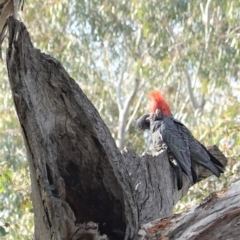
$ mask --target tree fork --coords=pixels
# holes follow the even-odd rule
[[[7,63],[9,79],[16,109],[22,130],[28,155],[31,179],[35,224],[35,239],[70,239],[74,240],[87,238],[92,239],[138,239],[140,226],[158,218],[171,217],[173,208],[179,199],[186,194],[190,185],[188,179],[184,179],[183,189],[178,192],[172,169],[169,164],[166,151],[153,156],[148,154],[139,157],[132,149],[126,149],[121,153],[117,147],[108,129],[95,108],[72,78],[67,73],[60,63],[50,56],[33,47],[28,33],[25,26],[17,20],[9,18],[9,45],[7,53]],[[212,147],[208,149],[226,166],[227,160],[217,147]],[[212,174],[208,171],[196,165],[196,171],[201,179],[206,178]]]

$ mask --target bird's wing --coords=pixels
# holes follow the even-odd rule
[[[207,150],[205,146],[201,144],[198,140],[196,140],[187,127],[179,121],[175,119],[173,119],[173,120],[177,127],[180,133],[181,131],[182,135],[184,135],[189,144],[190,154],[192,160],[213,172],[215,175],[219,177],[221,172],[222,173],[224,172],[219,168],[223,168],[223,165]]]
[[[160,134],[162,135],[162,139],[167,145],[170,150],[174,156],[179,165],[180,165],[185,173],[189,178],[192,184],[194,183],[193,177],[192,174],[192,168],[191,163],[190,152],[188,142],[181,133],[178,129],[174,122],[171,118],[168,118],[163,120],[160,129]]]
[[[219,167],[224,168],[224,167],[220,161],[216,158],[207,150],[205,146],[198,141],[199,143],[202,147],[202,149],[203,147],[209,156],[212,162]],[[220,169],[221,173],[223,173],[222,169],[221,171]]]

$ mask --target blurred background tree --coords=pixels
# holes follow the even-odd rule
[[[149,1],[135,0],[131,1],[97,0],[67,0],[38,1],[30,0],[25,3],[24,9],[19,18],[25,23],[36,47],[58,59],[96,107],[110,130],[120,149],[127,147],[133,148],[140,154],[145,151],[152,152],[150,135],[136,132],[131,122],[148,111],[147,104],[147,94],[149,90],[158,89],[162,91],[171,106],[174,116],[186,124],[196,137],[206,145],[217,144],[229,159],[229,164],[224,175],[219,179],[211,177],[195,185],[176,207],[176,211],[182,211],[198,203],[211,192],[221,189],[240,178],[240,164],[239,159],[240,151],[239,142],[240,116],[238,112],[240,105],[240,83],[239,79],[240,69],[239,65],[240,59],[240,2],[232,0],[198,1],[177,0]],[[6,69],[5,60],[0,65],[0,157],[0,236],[6,235],[4,239],[32,239],[33,223],[30,183],[25,151],[18,121],[13,105]],[[5,50],[7,45],[7,40],[5,40]]]

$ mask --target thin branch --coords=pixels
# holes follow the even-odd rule
[[[200,105],[201,110],[202,112],[205,105],[206,101],[205,100],[205,95],[203,92]]]
[[[237,26],[237,27],[231,30],[229,34],[232,34],[238,31],[239,29],[240,31],[240,26]]]
[[[139,80],[137,79],[135,79],[135,82],[134,87],[130,95],[126,101],[124,108],[124,115],[126,115],[128,113],[131,103],[133,100],[137,92],[139,85]]]
[[[188,95],[187,97],[183,103],[182,105],[181,103],[181,108],[178,114],[175,114],[175,117],[181,121],[183,114],[180,115],[181,112],[182,114],[185,108],[188,104],[189,100],[190,97]]]
[[[120,75],[117,85],[117,90],[116,88],[117,94],[117,103],[119,111],[122,109],[123,109],[123,103],[121,97],[122,99],[121,93],[121,89],[123,81],[124,74],[127,70],[127,65],[128,67],[127,61],[124,61],[124,62]]]
[[[207,51],[209,42],[210,38],[209,25],[209,9],[211,1],[212,0],[208,0],[205,7],[205,48]]]
[[[133,120],[134,119],[137,112],[142,101],[144,94],[144,92],[142,92],[139,99],[138,100],[138,101],[132,114],[130,118],[129,119],[128,123],[127,123],[125,131],[128,132],[128,131]]]
[[[192,81],[188,71],[185,69],[183,69],[183,71],[186,77],[187,81],[187,85],[190,98],[192,104],[194,109],[195,109],[195,110],[199,108],[199,106],[195,97],[193,93],[193,89],[191,84],[191,80]]]
[[[190,97],[191,101],[192,104],[194,109],[197,109],[198,108],[198,104],[196,99],[193,93],[192,85],[191,84],[192,80],[187,70],[185,69],[183,69],[183,71],[187,79],[187,84]],[[176,38],[172,30],[168,24],[167,29],[167,30],[170,36],[172,43],[176,44]],[[176,47],[176,52],[177,50],[178,55],[181,55],[181,53],[178,47]]]
[[[175,55],[167,71],[164,75],[163,80],[166,80],[171,72],[172,69],[175,64],[176,58],[176,57]]]
[[[118,139],[117,144],[120,150],[121,148],[122,150],[125,139],[125,130],[127,119],[127,117],[129,113],[130,106],[137,92],[139,85],[139,80],[137,79],[135,79],[135,82],[134,87],[131,93],[125,103],[123,109],[122,108],[119,112],[119,122]]]
[[[179,101],[180,86],[181,82],[179,80],[177,83],[176,94],[174,100],[174,109],[178,108],[177,107],[177,105]]]
[[[116,87],[117,97],[117,103],[119,111],[120,112],[121,108],[122,110],[124,106],[123,105],[121,90],[122,85],[124,77],[124,73],[127,72],[128,64],[126,51],[123,51],[123,64],[120,74],[119,79],[117,83],[117,89]],[[123,42],[122,48],[125,49],[124,44]]]

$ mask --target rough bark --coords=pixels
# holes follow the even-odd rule
[[[166,151],[159,153],[154,156],[146,154],[140,157],[132,150],[129,149],[122,152],[125,162],[121,169],[126,169],[126,173],[129,177],[129,181],[132,187],[132,193],[136,202],[139,219],[139,223],[141,224],[152,221],[154,219],[171,216],[175,205],[187,192],[191,186],[188,178],[184,175],[183,187],[181,191],[177,191],[177,182],[172,168],[169,163],[167,153]],[[211,146],[207,148],[224,166],[228,163],[225,157],[216,146]],[[198,174],[198,181],[199,181],[213,174],[210,171],[200,166],[195,166],[196,173]]]
[[[49,236],[55,239],[71,239],[79,227],[75,224],[91,221],[98,223],[100,231],[112,237],[122,239],[127,226],[132,236],[138,223],[134,207],[133,197],[123,195],[130,192],[130,187],[121,176],[117,166],[121,160],[121,155],[114,142],[109,131],[101,119],[97,111],[78,86],[69,76],[59,62],[47,55],[42,53],[33,47],[28,33],[23,24],[11,19],[9,23],[10,32],[7,58],[8,72],[14,101],[24,137],[29,159],[32,185],[34,211],[35,219],[35,239],[42,239],[43,233],[49,232]],[[128,212],[125,216],[124,211]]]
[[[178,214],[168,218],[156,220],[143,226],[140,232],[139,240],[145,240],[149,239],[154,240],[175,240],[179,239],[190,240],[224,240],[228,239],[235,240],[239,239],[240,235],[240,181],[238,181],[230,186],[230,187],[216,193],[212,194],[201,203],[200,205],[186,213]]]
[[[155,157],[148,154],[141,156],[136,155],[133,150],[127,149],[121,153],[117,147],[108,129],[95,108],[72,78],[68,74],[59,62],[50,56],[43,53],[33,47],[28,33],[24,25],[13,19],[9,20],[9,46],[7,56],[8,73],[15,106],[22,129],[28,156],[31,177],[35,224],[35,239],[106,239],[105,233],[110,239],[137,239],[140,226],[156,219],[171,216],[174,205],[188,190],[190,186],[187,178],[184,179],[184,184],[182,192],[177,190],[173,171],[170,166],[166,152],[159,153]],[[215,146],[209,149],[225,166],[227,161],[223,154]],[[200,180],[212,174],[196,165],[196,170]]]

